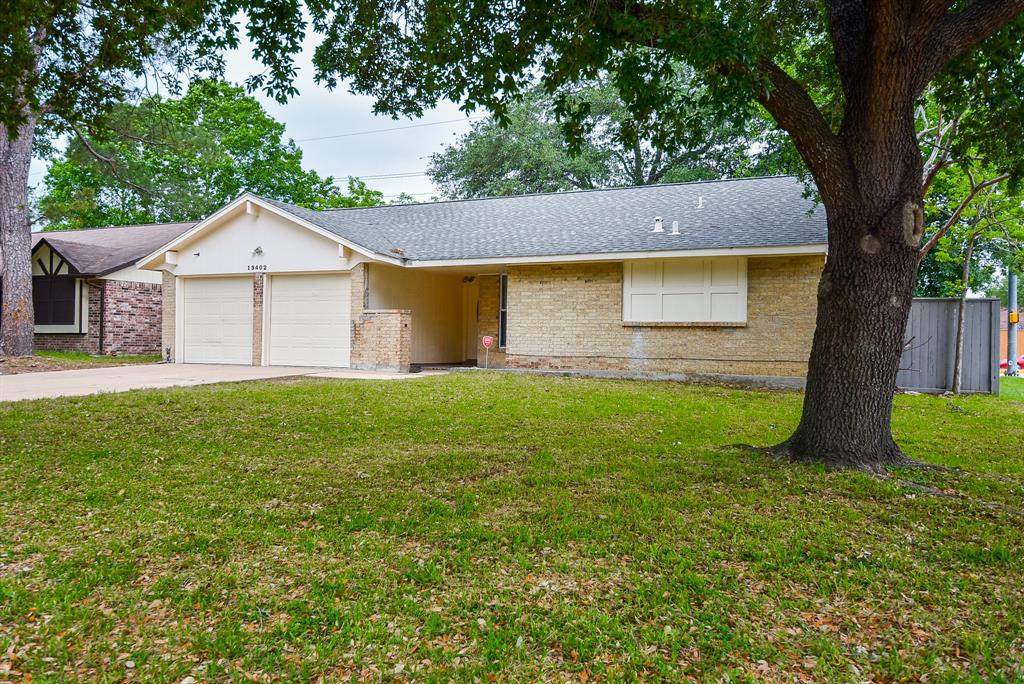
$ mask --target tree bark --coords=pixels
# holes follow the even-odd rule
[[[828,174],[818,174],[828,222],[829,252],[819,285],[816,328],[810,357],[802,418],[795,432],[782,447],[795,460],[823,462],[828,468],[853,468],[881,474],[887,467],[913,464],[896,445],[891,432],[891,409],[918,267],[918,254],[923,228],[922,158],[916,140],[912,107],[894,107],[883,113],[869,105],[859,111],[855,103],[838,139],[849,170],[846,183],[830,183]],[[870,136],[864,132],[880,128],[887,134]]]
[[[897,374],[917,270],[916,249],[902,249],[863,231],[866,223],[860,211],[829,215],[830,233],[848,238],[833,242],[818,288],[817,322],[809,364],[801,423],[783,447],[795,460],[823,462],[829,468],[854,468],[880,474],[887,466],[910,464],[891,436],[891,412]],[[896,217],[893,230],[901,230],[903,218]]]
[[[2,294],[0,301],[0,356],[30,355],[33,351],[34,316],[32,294],[31,255],[31,223],[29,217],[28,177],[32,154],[32,145],[37,118],[31,114],[27,121],[18,128],[16,137],[4,126],[0,124],[0,287]]]

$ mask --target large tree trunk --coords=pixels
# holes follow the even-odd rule
[[[798,460],[820,461],[832,468],[855,468],[875,472],[907,462],[892,437],[890,423],[892,402],[917,269],[916,250],[879,247],[881,241],[870,235],[862,239],[864,246],[846,243],[830,252],[819,286],[817,322],[810,359],[801,423],[784,447]],[[863,233],[864,222],[855,216],[829,216],[830,230],[841,233]]]
[[[908,116],[909,125],[897,139],[889,138],[882,150],[848,147],[850,161],[859,171],[856,184],[824,193],[828,219],[829,252],[818,290],[817,321],[810,358],[802,417],[797,430],[782,447],[793,459],[822,462],[829,468],[854,468],[880,474],[886,467],[911,464],[893,440],[891,429],[892,402],[917,273],[922,224],[921,161],[913,134],[913,118]]]
[[[28,204],[28,178],[36,120],[33,116],[17,130],[17,135],[13,137],[5,126],[0,125],[0,287],[2,294],[0,305],[0,355],[13,356],[28,355],[33,352],[34,315],[32,298],[31,253],[31,237]]]

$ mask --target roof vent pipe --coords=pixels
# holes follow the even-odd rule
[[[650,232],[655,233],[660,233],[664,232],[663,223],[663,218],[659,216],[654,218],[654,229]]]
[[[672,228],[670,234],[673,235],[678,235],[680,234],[679,229],[679,225],[678,221],[673,221],[672,224]]]

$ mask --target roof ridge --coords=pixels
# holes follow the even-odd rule
[[[369,223],[356,219],[357,222],[365,228],[374,230],[385,238],[389,245],[389,253],[377,252],[390,256],[394,249],[400,247],[398,243],[386,227],[378,224]],[[305,207],[281,200],[272,199],[260,196],[254,193],[249,193],[253,196],[276,205],[284,205],[284,207],[288,207],[287,211],[294,209],[310,212],[314,214],[327,214],[334,210],[330,209],[318,210]],[[334,209],[381,208],[379,207],[341,207]]]
[[[66,230],[44,230],[34,231],[34,233],[43,236],[58,236],[64,234],[73,234],[92,231],[134,228],[149,228],[180,225],[196,225],[199,221],[190,221],[182,221],[142,224],[113,225],[107,226],[98,226]]]
[[[773,175],[751,176],[677,182],[581,189],[562,191],[541,192],[469,198],[461,198],[399,204],[395,203],[382,205],[355,207],[332,207],[321,210],[312,210],[326,213],[368,209],[375,209],[421,205],[433,205],[535,197],[568,195],[603,192],[646,189],[748,181],[759,180],[770,180],[788,178],[799,179],[798,174],[781,174]]]

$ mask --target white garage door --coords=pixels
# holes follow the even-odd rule
[[[346,367],[350,364],[350,276],[346,274],[272,276],[270,286],[270,317],[268,355],[270,365]]]
[[[253,281],[251,277],[187,279],[183,281],[183,362],[190,363],[252,364],[252,343]]]

